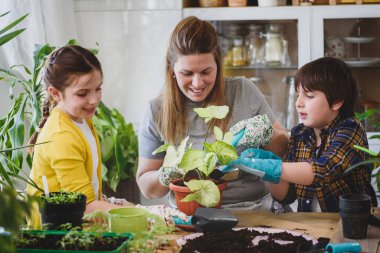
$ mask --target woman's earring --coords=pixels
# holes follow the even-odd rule
[[[174,75],[173,73],[173,78],[176,79],[175,73]]]

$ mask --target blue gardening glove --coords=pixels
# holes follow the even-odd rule
[[[282,160],[276,155],[268,151],[261,150],[255,149],[249,149],[243,152],[239,158],[229,163],[223,170],[223,172],[229,171],[234,168],[238,168],[246,173],[254,175],[259,177],[266,181],[277,184],[280,180],[282,171]],[[261,158],[256,158],[251,156],[256,156]]]
[[[240,158],[250,158],[269,159],[274,159],[281,160],[281,158],[272,152],[261,149],[252,148],[248,148],[240,154]]]
[[[266,114],[262,115],[258,115],[254,117],[249,119],[243,120],[239,122],[230,128],[230,130],[233,134],[233,138],[232,145],[238,147],[242,146],[255,147],[259,147],[265,145],[269,143],[271,139],[273,134],[273,130],[272,125],[267,115]]]

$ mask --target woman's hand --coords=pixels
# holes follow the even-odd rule
[[[271,139],[273,134],[273,130],[272,125],[267,115],[265,114],[263,115],[258,115],[252,118],[240,121],[236,125],[232,126],[230,130],[234,136],[233,137],[232,145],[237,147],[244,146],[253,148],[257,148],[265,145],[269,143]]]

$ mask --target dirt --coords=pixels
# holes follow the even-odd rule
[[[62,249],[57,242],[65,235],[44,235],[44,236],[32,234],[22,234],[16,241],[16,248],[29,249],[46,249],[57,250]],[[88,250],[105,251],[109,251],[117,249],[121,245],[127,240],[125,237],[103,237],[99,238],[95,238],[94,244],[88,248],[82,247],[77,244],[73,247],[67,246],[64,250]],[[25,243],[26,239],[29,242]]]
[[[275,233],[261,232],[254,230],[242,229],[237,231],[233,230],[228,230],[221,232],[214,233],[206,232],[201,236],[187,241],[181,250],[182,253],[193,252],[205,253],[203,252],[214,253],[242,252],[240,253],[249,252],[259,253],[276,252],[286,253],[297,252],[297,246],[304,242],[312,242],[307,240],[302,236],[296,236],[286,232]],[[256,236],[266,236],[268,240],[260,240],[256,246],[251,243]],[[280,245],[274,240],[291,241],[291,243]]]

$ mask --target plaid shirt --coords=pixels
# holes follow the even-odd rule
[[[371,167],[365,165],[355,169],[348,174],[344,174],[346,169],[356,164],[369,158],[367,154],[354,148],[353,145],[359,145],[364,147],[368,147],[367,137],[362,125],[358,120],[352,118],[342,119],[339,116],[329,124],[327,128],[322,130],[320,134],[321,138],[321,145],[317,148],[316,141],[316,137],[313,129],[300,124],[292,129],[291,136],[286,161],[291,162],[306,162],[310,163],[314,174],[314,180],[312,184],[308,186],[290,184],[288,194],[283,203],[292,203],[297,197],[298,203],[298,211],[311,211],[312,203],[315,193],[322,211],[335,212],[339,211],[339,196],[344,194],[355,193],[367,193],[372,199],[373,204],[377,206],[376,196],[370,182],[371,172]]]

